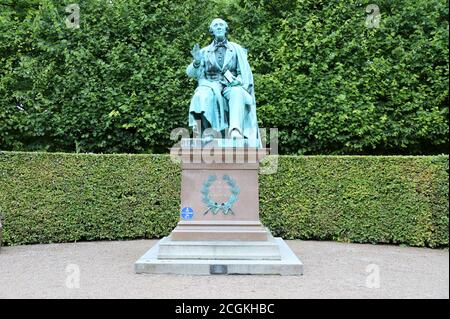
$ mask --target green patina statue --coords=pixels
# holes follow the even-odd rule
[[[211,23],[209,29],[215,39],[211,44],[201,49],[196,43],[191,52],[194,60],[187,68],[187,75],[198,80],[198,86],[190,103],[189,116],[189,125],[204,138],[212,137],[207,132],[215,132],[214,137],[220,136],[235,139],[245,139],[246,145],[257,147],[261,146],[256,113],[253,77],[247,58],[247,50],[235,43],[227,40],[228,25],[224,20],[216,18]]]

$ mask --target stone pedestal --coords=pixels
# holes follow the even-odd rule
[[[182,147],[172,149],[172,155],[181,160],[182,170],[180,220],[169,237],[165,237],[135,263],[135,273],[224,274],[276,274],[297,275],[303,273],[303,265],[284,242],[281,238],[273,238],[269,230],[262,225],[259,218],[259,203],[258,170],[260,160],[268,154],[268,150],[263,148],[237,147],[230,147],[234,141],[214,140],[206,144],[201,140],[182,140]]]

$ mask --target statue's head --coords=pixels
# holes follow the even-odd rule
[[[209,27],[209,30],[212,35],[217,38],[221,38],[225,37],[228,31],[228,24],[224,20],[219,18],[215,18],[211,23]]]

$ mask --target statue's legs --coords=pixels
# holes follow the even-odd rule
[[[195,129],[196,133],[202,136],[205,130],[212,127],[213,111],[213,106],[215,102],[213,91],[209,88],[200,86],[196,90],[192,100],[191,107],[191,113],[198,124]]]
[[[197,124],[195,129],[197,134],[200,135],[207,129],[212,127],[211,126],[209,122],[205,117],[203,112],[201,113],[193,113],[193,116]]]
[[[245,114],[245,95],[247,92],[241,87],[227,87],[224,92],[224,97],[228,100],[229,114],[229,131],[232,137],[238,136],[243,137],[243,129]]]

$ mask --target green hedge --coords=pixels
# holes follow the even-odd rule
[[[285,238],[320,239],[366,243],[392,243],[433,247],[448,245],[448,156],[409,157],[395,156],[391,157],[365,156],[333,156],[295,157],[280,157],[279,173],[272,175],[261,175],[261,217],[263,222],[268,225],[274,234]]]
[[[425,156],[421,157],[315,156],[306,157],[280,156],[278,160],[278,170],[276,174],[260,176],[260,209],[262,222],[270,228],[274,235],[289,238],[332,240],[367,243],[389,243],[435,247],[448,246],[448,156]],[[177,223],[179,211],[180,171],[178,164],[173,163],[168,155],[115,155],[0,152],[0,210],[4,217],[4,240],[7,245],[64,242],[87,240],[102,240],[161,237],[169,234]]]
[[[169,138],[171,130],[177,127],[186,127],[189,102],[197,83],[186,76],[185,69],[192,59],[189,51],[196,42],[205,47],[212,40],[207,31],[211,19],[217,15],[226,19],[231,27],[230,40],[238,42],[249,50],[249,61],[254,72],[259,125],[266,128],[277,127],[280,133],[280,154],[433,154],[448,153],[449,146],[448,51],[448,0],[380,0],[374,1],[346,0],[150,0],[31,0],[2,0],[0,4],[0,150],[123,153],[163,153],[173,144]],[[80,4],[80,29],[67,29],[65,6],[73,1]],[[375,2],[380,8],[381,20],[379,28],[367,28],[365,7]]]

